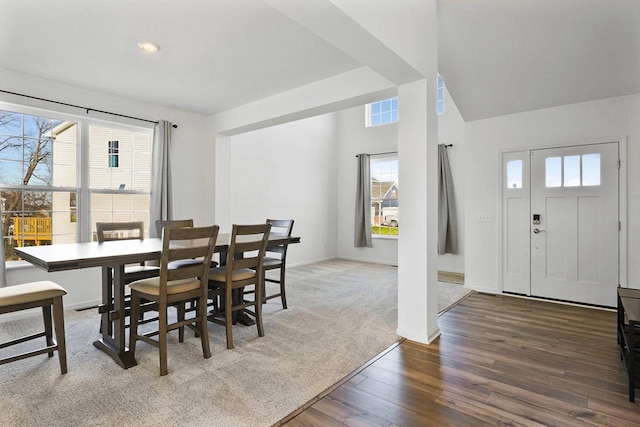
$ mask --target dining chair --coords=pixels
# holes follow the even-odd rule
[[[156,231],[158,236],[162,236],[163,229],[166,227],[177,228],[190,228],[194,227],[194,221],[191,219],[167,220],[156,220],[155,223]],[[202,259],[190,259],[186,260],[174,261],[169,264],[168,268],[181,268],[202,263]],[[178,309],[179,314],[183,319],[187,311],[188,312],[196,311],[195,302],[192,301],[190,307],[187,309],[185,305],[179,305]],[[183,342],[184,336],[184,329],[180,328],[180,342]],[[212,259],[209,264],[211,268],[218,266],[218,263]],[[212,305],[215,309],[215,302],[212,302]],[[198,337],[198,331],[194,334]]]
[[[141,220],[136,222],[96,222],[96,233],[98,242],[101,243],[108,241],[123,240],[144,240],[144,224]],[[160,271],[159,267],[142,262],[125,266],[124,271],[124,284],[127,285],[134,281],[159,275]],[[103,269],[103,274],[108,275],[103,279],[108,283],[113,283],[113,272],[111,268]],[[153,310],[152,303],[147,302],[141,311],[141,320],[145,312]],[[124,315],[129,315],[129,297],[125,295],[125,304],[127,308]],[[100,306],[98,311],[108,310],[105,306]],[[100,332],[102,332],[102,323],[100,327]]]
[[[267,300],[280,297],[283,309],[287,309],[286,293],[285,286],[286,259],[288,244],[283,245],[269,246],[266,249],[265,256],[263,262],[263,268],[264,272],[262,286],[262,295],[263,303],[266,303]],[[281,234],[290,237],[294,223],[294,219],[286,220],[267,219],[267,223],[271,223],[271,234]],[[275,283],[279,284],[279,292],[268,295],[267,292],[266,282]],[[267,277],[266,271],[279,269],[279,278],[275,279]],[[255,289],[245,291],[245,294],[255,293]]]
[[[14,312],[34,308],[41,307],[44,320],[44,331],[23,337],[0,344],[0,349],[12,346],[42,337],[46,339],[46,347],[17,355],[0,359],[0,365],[47,353],[49,357],[53,357],[53,352],[57,350],[61,374],[67,373],[66,350],[64,324],[63,296],[67,294],[66,290],[54,282],[48,281],[38,281],[0,288],[0,314]],[[52,331],[55,327],[56,340],[54,342]],[[53,310],[53,328],[52,325],[52,308]]]
[[[168,374],[167,359],[167,332],[190,325],[199,331],[204,358],[209,358],[211,354],[209,345],[207,323],[207,306],[209,263],[213,254],[219,229],[218,225],[207,227],[179,228],[164,227],[162,235],[162,247],[160,263],[160,276],[133,281],[129,286],[131,290],[131,320],[129,344],[133,357],[135,354],[137,341],[140,340],[159,348],[160,376]],[[138,332],[138,316],[142,299],[155,301],[159,319],[158,330],[140,334]],[[174,323],[169,323],[167,309],[171,305],[179,306],[196,299],[196,316],[188,319],[180,318]],[[175,269],[169,268],[169,263],[203,257],[203,262]],[[152,339],[157,334],[158,340]]]
[[[209,318],[213,321],[225,324],[226,331],[227,349],[234,349],[232,326],[236,313],[242,311],[254,317],[259,337],[265,336],[262,319],[262,277],[264,273],[262,265],[270,230],[270,223],[252,225],[233,225],[229,247],[226,258],[226,264],[220,267],[212,268],[209,273],[209,298],[216,298],[220,296],[223,302],[223,307],[224,322],[218,319],[220,312],[214,312]],[[243,288],[250,285],[254,285],[256,292],[256,297],[250,301],[244,300]],[[253,311],[248,310],[252,305]]]
[[[106,241],[123,240],[144,240],[144,224],[141,220],[137,222],[96,222],[96,233],[98,242],[102,243]],[[126,266],[124,271],[125,277],[125,284],[132,281],[159,275],[159,269],[157,266],[147,265],[143,262],[138,264]]]
[[[194,227],[194,223],[193,219],[184,219],[180,220],[156,220],[155,225],[158,237],[162,235],[162,231],[164,227],[180,228],[187,227]],[[184,266],[201,262],[201,260],[193,259],[195,260],[186,260],[176,263],[172,263],[169,268],[180,268]],[[216,261],[212,260],[210,265],[212,268],[217,266],[218,264]]]

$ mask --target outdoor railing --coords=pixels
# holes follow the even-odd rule
[[[51,218],[41,217],[12,217],[13,223],[12,237],[16,240],[17,246],[22,246],[24,241],[26,246],[27,246],[26,242],[33,242],[33,245],[51,244],[52,236],[52,231]]]

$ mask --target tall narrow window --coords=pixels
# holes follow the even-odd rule
[[[366,127],[370,127],[375,126],[398,122],[398,98],[395,97],[367,104],[366,103],[365,110],[366,114],[365,119],[365,123]]]
[[[398,162],[397,157],[389,157],[381,159],[371,159],[370,167],[371,181],[371,213],[372,235],[397,235],[399,228],[399,203],[398,194],[399,190],[398,175]]]
[[[108,164],[110,168],[117,168],[119,165],[119,141],[115,140],[116,141],[108,141]]]
[[[437,114],[443,114],[444,112],[444,85],[442,77],[438,74],[437,79]]]
[[[511,160],[507,161],[507,188],[514,188],[518,189],[523,187],[522,183],[523,179],[523,164],[522,160],[518,159],[516,160]]]

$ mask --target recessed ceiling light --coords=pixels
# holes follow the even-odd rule
[[[153,43],[149,42],[138,42],[138,47],[142,50],[149,53],[156,53],[160,50],[159,46]]]

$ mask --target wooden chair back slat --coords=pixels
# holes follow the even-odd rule
[[[206,287],[210,265],[219,229],[219,226],[209,226],[207,227],[177,228],[165,227],[162,234],[163,243],[160,264],[160,282],[161,292],[166,293],[166,281],[198,277],[204,287]],[[188,260],[203,257],[203,263],[176,269],[169,269],[169,262]]]
[[[230,278],[235,270],[246,268],[253,268],[260,269],[262,264],[271,226],[269,223],[264,224],[246,225],[233,225],[230,245],[227,260],[227,276]],[[247,253],[252,255],[245,257]]]
[[[117,240],[133,240],[135,239],[144,240],[144,224],[141,220],[136,222],[96,222],[96,231],[98,242],[101,242]]]
[[[194,225],[193,219],[186,219],[182,220],[156,220],[155,225],[157,234],[159,237],[162,236],[162,230],[164,227],[179,228],[192,228]]]
[[[266,221],[272,225],[271,229],[271,233],[283,234],[289,237],[291,236],[294,223],[293,219],[282,220],[270,219]],[[276,246],[271,246],[267,247],[266,252],[278,254],[280,259],[284,259],[286,256],[286,252],[289,245],[280,245]]]

